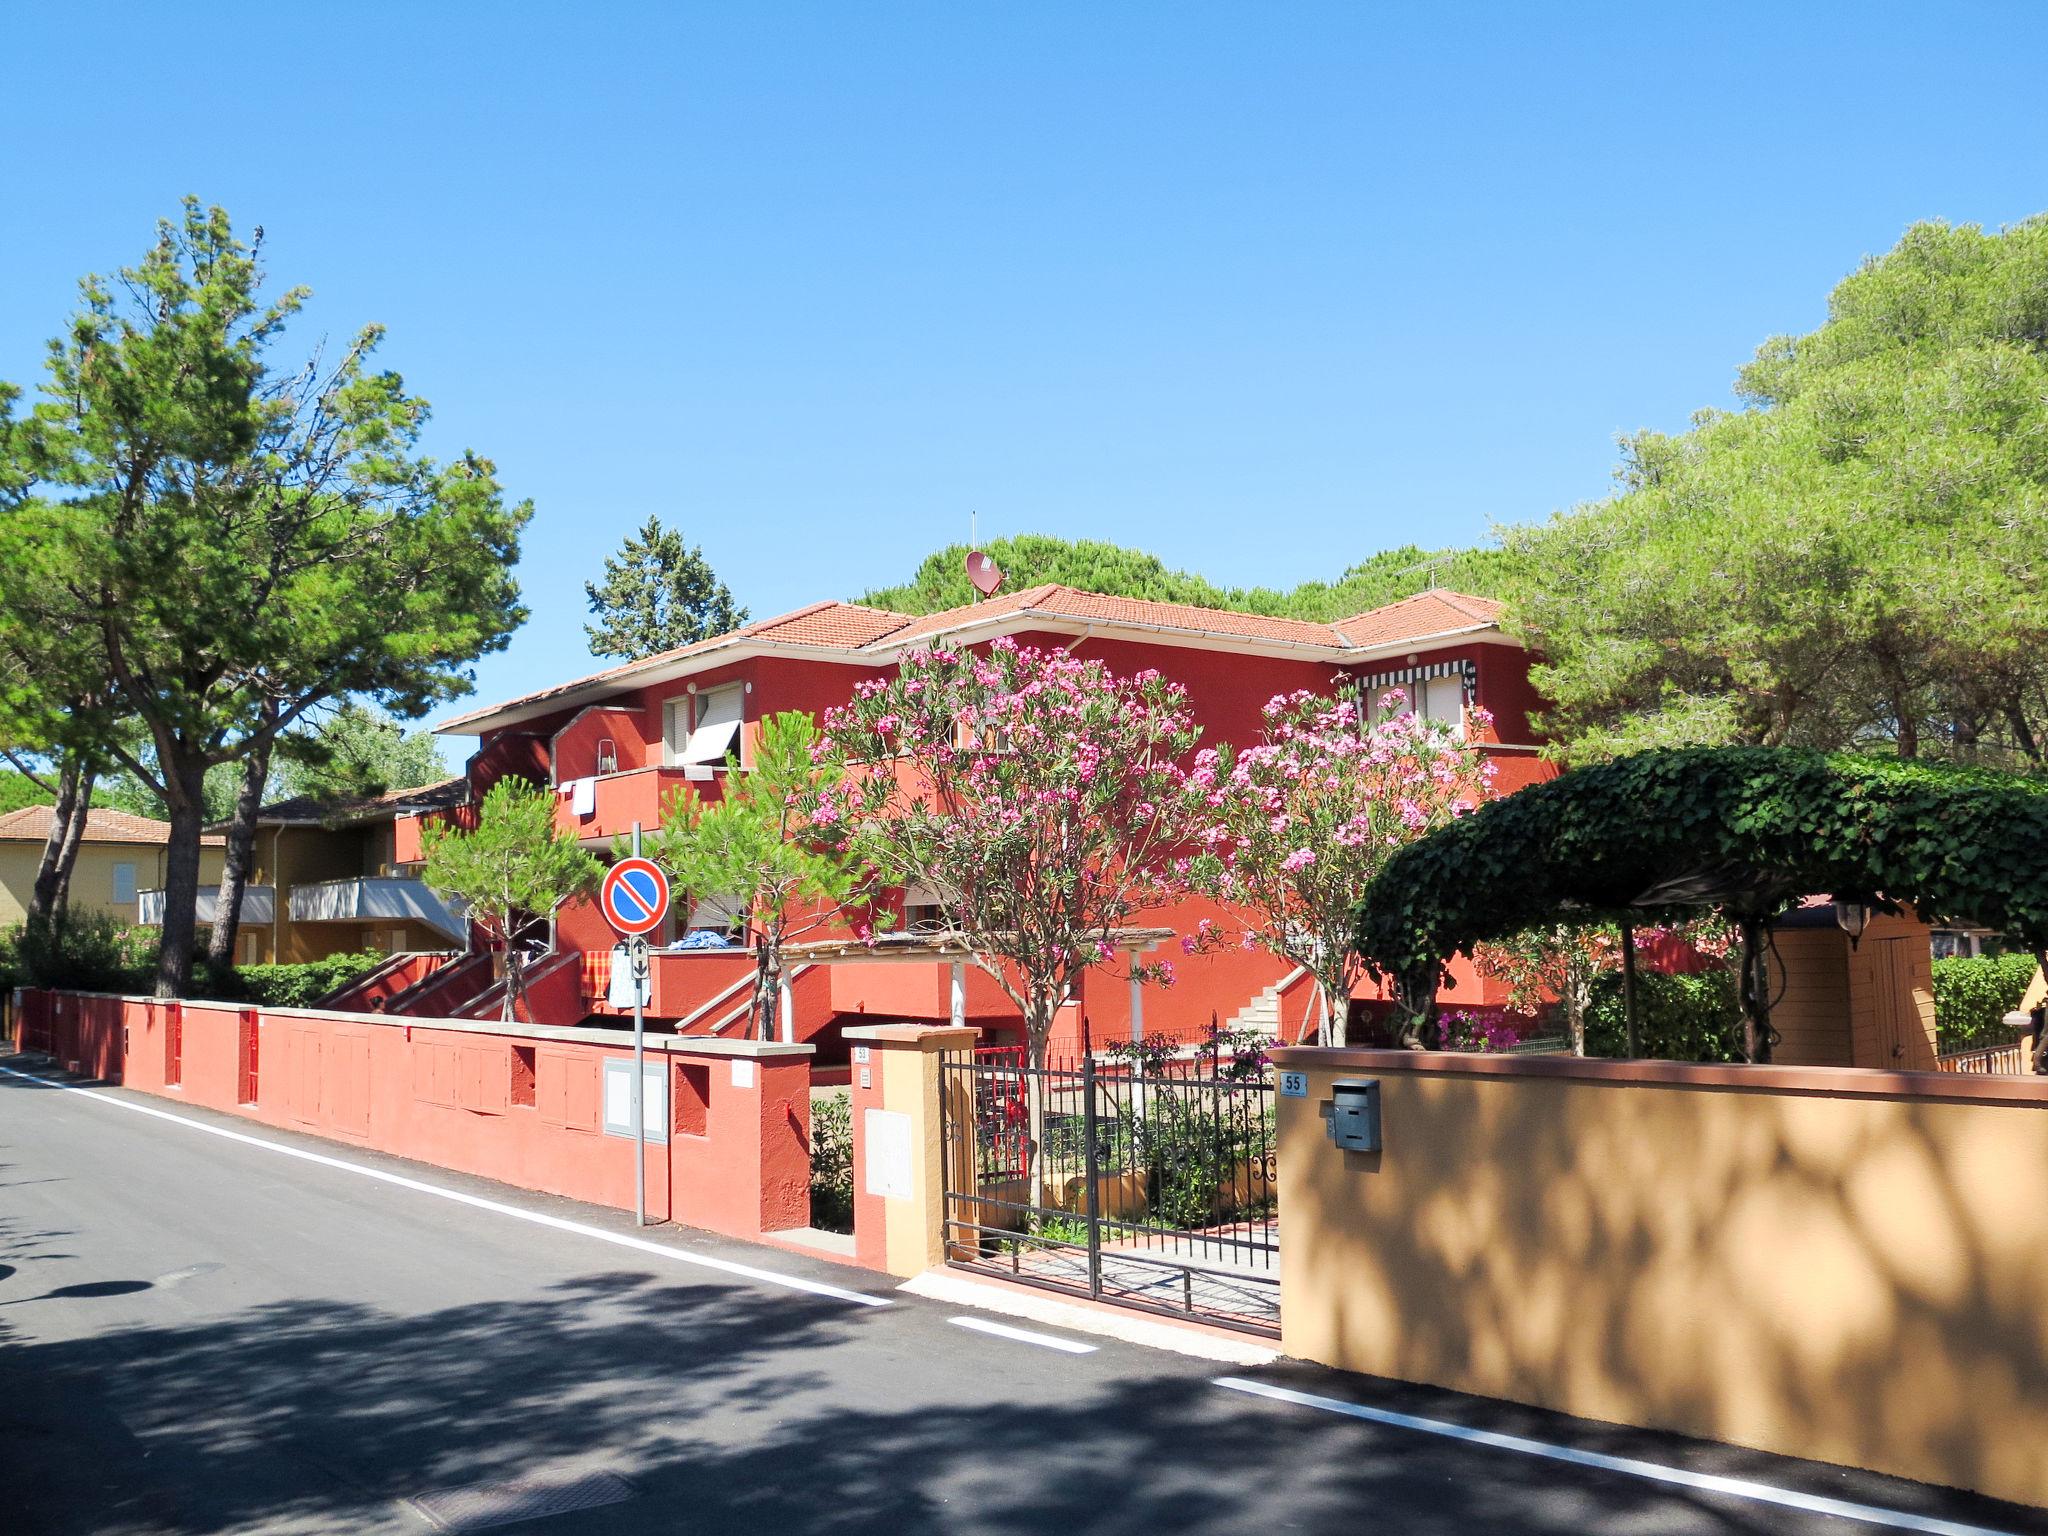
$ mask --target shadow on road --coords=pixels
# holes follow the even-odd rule
[[[558,1284],[539,1297],[398,1315],[355,1301],[311,1300],[58,1342],[17,1344],[0,1356],[0,1469],[9,1502],[35,1532],[424,1529],[397,1501],[461,1485],[606,1468],[632,1480],[632,1502],[519,1527],[558,1536],[587,1532],[1023,1533],[1392,1529],[1429,1532],[1782,1532],[1829,1528],[1797,1517],[1249,1401],[1209,1385],[1207,1371],[1075,1376],[999,1348],[957,1347],[927,1315],[859,1313],[825,1299],[672,1282],[615,1270]],[[1435,1394],[1388,1388],[1378,1400],[1419,1413],[1441,1408]],[[1327,1391],[1327,1375],[1301,1372],[1301,1385]]]

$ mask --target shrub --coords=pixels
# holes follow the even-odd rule
[[[2004,1042],[2009,1036],[2003,1022],[2004,1015],[2018,1008],[2036,970],[2036,961],[2027,954],[1936,959],[1932,966],[1938,1049],[1945,1052]]]
[[[825,1231],[850,1232],[853,1228],[853,1159],[850,1096],[842,1094],[813,1099],[810,1134],[811,1172],[811,1226]]]
[[[1714,969],[1686,976],[1639,971],[1637,982],[1642,1056],[1650,1058],[1694,1062],[1734,1062],[1743,1060],[1743,1032],[1734,971]],[[1589,1056],[1620,1057],[1626,1054],[1626,1026],[1618,973],[1609,973],[1595,980],[1586,1018],[1586,1049]]]
[[[1264,1157],[1274,1146],[1273,1110],[1269,1104],[1246,1116],[1220,1108],[1212,1089],[1153,1087],[1139,1113],[1130,1114],[1119,1104],[1112,1136],[1123,1139],[1129,1153],[1104,1157],[1109,1172],[1126,1165],[1146,1173],[1148,1202],[1155,1221],[1196,1230],[1221,1221],[1257,1216],[1269,1191],[1263,1186],[1250,1191],[1237,1180],[1238,1164]]]
[[[307,1007],[383,963],[387,957],[375,952],[336,955],[309,962],[235,967],[222,977],[195,977],[195,990],[214,999],[273,1007]]]
[[[21,924],[0,937],[0,987],[32,986],[119,993],[149,992],[154,986],[156,935],[153,930],[123,928],[110,913],[84,909],[66,913],[50,932],[31,933]]]
[[[1443,1050],[1483,1053],[1499,1053],[1508,1051],[1521,1042],[1525,1033],[1517,1021],[1495,1014],[1457,1010],[1446,1012],[1439,1017],[1440,1043]]]

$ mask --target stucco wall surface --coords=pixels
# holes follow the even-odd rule
[[[1307,1073],[1307,1096],[1278,1098],[1284,1340],[1288,1353],[1332,1365],[1885,1472],[2032,1503],[2048,1503],[2048,1458],[2025,1428],[2048,1416],[2048,1203],[2013,1196],[2048,1162],[2048,1082],[1835,1069],[1715,1067],[1293,1050],[1276,1053],[1279,1070]],[[1381,1082],[1383,1151],[1339,1152],[1325,1136],[1332,1080],[1363,1077]]]
[[[624,1209],[634,1206],[634,1141],[603,1129],[604,1062],[631,1059],[630,1043],[613,1031],[412,1020],[305,1010],[261,1010],[103,995],[31,992],[24,996],[21,1042],[83,1072],[279,1128],[308,1132],[533,1189]],[[671,1135],[647,1148],[648,1215],[739,1236],[808,1225],[810,1047],[655,1036],[647,1059],[668,1081]]]

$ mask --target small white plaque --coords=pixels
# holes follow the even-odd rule
[[[1308,1079],[1306,1073],[1290,1071],[1281,1073],[1279,1079],[1279,1091],[1281,1096],[1299,1098],[1308,1097]]]
[[[913,1193],[911,1170],[912,1120],[906,1113],[869,1108],[864,1113],[864,1186],[867,1193],[885,1198],[908,1199]]]
[[[864,1090],[872,1088],[872,1068],[863,1065],[859,1070],[859,1077],[858,1086]]]
[[[731,1063],[731,1085],[736,1088],[752,1089],[756,1082],[756,1063],[748,1059],[734,1059]]]
[[[630,1010],[637,1004],[644,1008],[651,1000],[646,946],[642,939],[616,943],[611,952],[611,966],[607,992],[607,1003],[615,1009]]]
[[[852,1049],[852,1059],[854,1063],[859,1064],[869,1063],[871,1056],[871,1047],[863,1044],[855,1044]]]

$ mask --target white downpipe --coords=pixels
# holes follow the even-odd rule
[[[966,983],[964,962],[956,960],[950,964],[949,1004],[950,1022],[954,1028],[965,1027],[966,1009]]]

